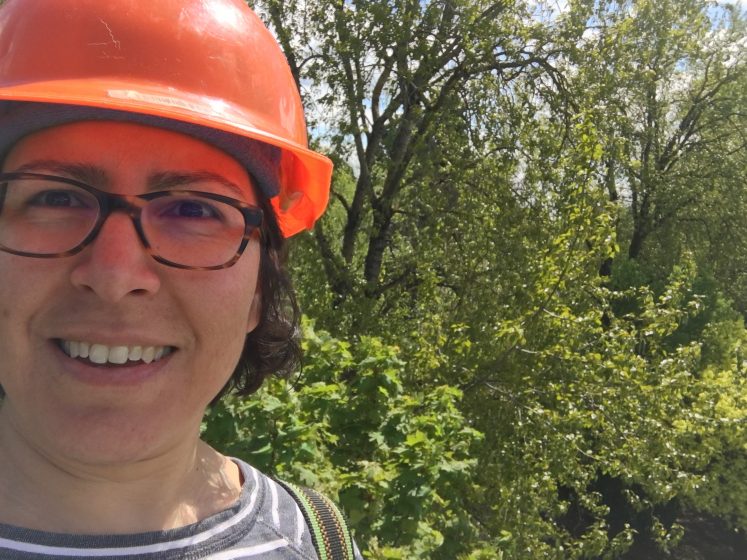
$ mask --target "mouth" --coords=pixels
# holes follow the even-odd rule
[[[160,360],[171,354],[175,349],[169,346],[147,346],[107,345],[99,343],[84,341],[74,341],[58,339],[56,344],[68,357],[97,365],[126,365],[149,364]]]

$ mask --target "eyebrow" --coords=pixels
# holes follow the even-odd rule
[[[96,187],[106,187],[111,183],[110,178],[106,171],[102,168],[91,164],[74,162],[64,162],[48,159],[31,161],[15,169],[14,172],[45,172],[65,176]],[[173,188],[187,186],[195,183],[214,182],[226,188],[242,199],[246,198],[246,190],[218,173],[201,171],[163,171],[150,174],[147,179],[147,191],[167,190]]]
[[[31,161],[15,169],[14,172],[45,172],[68,177],[93,186],[103,187],[109,185],[109,179],[105,171],[101,168],[90,164],[73,162],[64,162],[48,159]]]
[[[151,173],[148,178],[149,190],[159,190],[185,186],[195,183],[213,182],[221,185],[232,191],[243,200],[246,196],[246,190],[219,174],[207,171],[191,171],[187,172],[173,171]]]

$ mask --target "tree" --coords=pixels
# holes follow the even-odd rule
[[[712,207],[713,215],[702,217],[703,207],[715,198],[732,201],[743,198],[739,156],[747,149],[744,131],[747,124],[742,92],[747,74],[747,53],[743,23],[732,8],[719,8],[701,0],[652,2],[636,0],[595,2],[588,9],[589,27],[573,57],[580,70],[574,82],[582,91],[603,135],[605,154],[598,171],[610,200],[621,205],[627,214],[623,222],[627,258],[635,259],[645,258],[647,242],[652,236],[676,229],[686,236],[692,225],[709,221],[714,225],[720,221],[721,209]],[[692,249],[707,239],[699,237],[684,245]],[[659,253],[652,260],[664,260],[665,267],[674,263]]]
[[[374,300],[390,289],[418,279],[411,263],[398,264],[398,254],[418,249],[399,245],[408,241],[396,235],[399,228],[414,218],[408,202],[428,191],[431,197],[441,195],[440,170],[448,164],[463,172],[473,158],[463,162],[433,149],[436,131],[443,120],[453,122],[453,115],[462,115],[462,125],[452,133],[460,136],[464,146],[481,153],[484,147],[471,144],[465,129],[471,116],[467,91],[475,82],[490,79],[495,87],[489,94],[499,93],[525,72],[548,65],[549,53],[520,6],[507,2],[452,0],[427,1],[401,0],[391,2],[379,0],[362,2],[324,1],[311,3],[264,1],[256,3],[272,24],[302,85],[308,84],[306,99],[316,118],[312,125],[349,179],[337,179],[333,191],[333,209],[336,219],[323,221],[315,230],[316,249],[330,287],[340,301],[353,294]]]
[[[642,541],[673,551],[682,532],[682,511],[707,511],[744,530],[744,508],[731,497],[739,476],[723,477],[727,464],[743,465],[744,373],[740,362],[745,328],[725,292],[738,293],[740,266],[747,258],[739,217],[744,205],[744,32],[742,18],[705,2],[574,1],[562,12],[545,10],[543,2],[257,2],[286,49],[312,116],[311,135],[337,162],[331,209],[311,236],[300,237],[293,249],[302,302],[316,322],[353,346],[374,334],[396,349],[403,395],[426,395],[447,386],[459,389],[464,424],[485,434],[469,451],[477,463],[470,485],[461,486],[459,521],[447,526],[421,517],[444,541],[428,543],[430,558],[613,558]],[[374,530],[378,542],[392,542],[394,531],[380,526]],[[351,368],[340,384],[359,384],[359,368]],[[725,245],[738,254],[724,258]]]

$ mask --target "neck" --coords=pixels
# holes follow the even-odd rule
[[[50,532],[78,534],[123,534],[172,529],[194,523],[229,507],[239,498],[241,484],[238,467],[230,461],[195,437],[191,440],[157,455],[124,464],[85,464],[63,457],[47,455],[28,443],[16,429],[0,421],[0,523]]]

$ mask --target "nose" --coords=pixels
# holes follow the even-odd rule
[[[77,288],[94,292],[103,300],[114,303],[133,295],[151,295],[156,293],[160,287],[160,279],[156,269],[156,264],[143,245],[129,216],[122,212],[116,212],[108,216],[95,239],[80,255],[73,257],[79,259],[71,274],[71,281]]]

